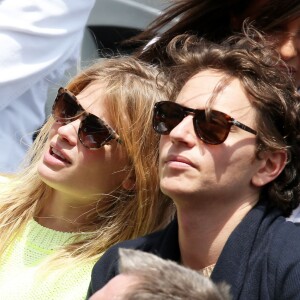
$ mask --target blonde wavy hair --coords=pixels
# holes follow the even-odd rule
[[[100,195],[95,209],[88,212],[88,219],[93,221],[81,226],[81,232],[74,242],[57,251],[47,263],[56,267],[62,267],[95,260],[110,246],[121,241],[138,237],[163,227],[169,222],[173,214],[171,201],[164,196],[159,190],[158,168],[158,146],[159,138],[152,128],[152,108],[155,102],[169,98],[171,86],[166,80],[165,76],[155,67],[142,62],[134,58],[124,57],[122,58],[101,59],[75,77],[66,87],[70,91],[76,95],[93,82],[97,81],[105,85],[105,104],[115,130],[119,135],[130,162],[130,176],[135,179],[135,188],[131,191],[124,191],[121,187],[107,195]],[[53,118],[49,117],[36,139],[29,153],[23,169],[0,188],[0,235],[1,239],[0,250],[1,255],[16,235],[21,232],[28,221],[38,215],[47,199],[51,196],[52,188],[48,186],[42,181],[37,172],[37,167],[42,155],[50,128],[54,122]],[[89,232],[82,240],[82,232]]]

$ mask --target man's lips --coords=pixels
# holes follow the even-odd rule
[[[194,167],[195,167],[194,163],[192,163],[192,161],[184,156],[180,155],[169,155],[165,160],[166,163],[173,163],[171,162],[179,163],[187,165]]]

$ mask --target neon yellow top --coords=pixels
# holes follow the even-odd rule
[[[27,300],[70,300],[85,299],[91,276],[91,271],[95,262],[72,268],[70,268],[62,274],[61,272],[59,276],[43,276],[38,278],[36,271],[40,263],[60,246],[70,243],[74,238],[74,233],[59,232],[42,226],[32,219],[27,225],[23,233],[19,235],[8,249],[0,265],[0,299],[11,300],[18,300],[22,299]]]

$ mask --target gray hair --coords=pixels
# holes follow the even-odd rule
[[[163,259],[155,255],[137,250],[127,249],[119,249],[120,261],[119,265],[120,273],[130,275],[137,276],[138,282],[132,284],[122,299],[127,300],[179,300],[183,299],[198,300],[231,300],[230,287],[224,283],[216,284],[198,272],[180,265],[172,261]]]

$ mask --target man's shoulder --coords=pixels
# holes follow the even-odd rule
[[[118,260],[119,252],[119,248],[135,249],[140,250],[147,252],[155,252],[159,251],[162,244],[162,240],[164,240],[172,224],[169,224],[166,228],[141,237],[135,238],[137,239],[128,240],[118,243],[109,248],[103,255],[100,260],[96,263],[95,268],[97,268],[97,265],[100,265],[108,263],[112,263]]]
[[[92,273],[92,277],[91,284],[89,290],[89,296],[99,289],[103,287],[108,281],[119,273],[118,269],[119,251],[120,248],[135,249],[156,254],[160,256],[167,251],[165,245],[169,245],[169,241],[177,234],[177,222],[173,220],[165,229],[131,240],[124,241],[116,244],[107,250],[103,255],[97,262],[94,267]]]
[[[287,249],[284,251],[289,251],[294,252],[295,247],[297,247],[297,249],[300,249],[300,224],[295,224],[294,222],[283,220],[282,219],[278,226],[273,229],[272,236],[273,236],[272,241],[275,250],[276,249],[282,248]],[[296,251],[299,253],[299,258],[300,256],[300,251]]]
[[[150,250],[155,246],[157,240],[161,238],[161,236],[163,233],[162,231],[158,231],[151,234],[140,237],[135,239],[123,241],[116,244],[109,248],[103,255],[100,260],[96,263],[95,267],[102,264],[107,262],[110,263],[116,260],[118,260],[119,250],[120,248],[135,249],[141,250],[145,251]]]
[[[298,284],[300,276],[300,227],[293,223],[293,222],[281,220],[271,233],[270,243],[267,248],[265,261],[267,262],[268,278],[269,289],[274,291],[274,295],[280,295],[281,299],[299,299],[299,284]]]

